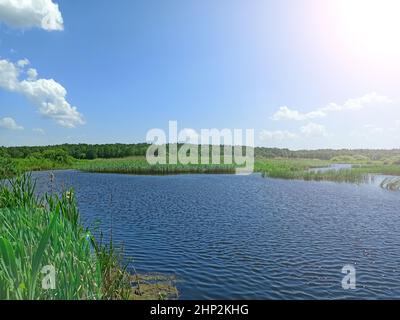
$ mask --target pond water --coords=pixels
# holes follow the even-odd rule
[[[164,273],[177,275],[177,285],[182,299],[285,299],[400,298],[400,193],[383,190],[374,184],[357,185],[344,183],[295,181],[263,178],[257,174],[248,176],[216,175],[139,176],[112,174],[96,174],[71,171],[55,171],[55,185],[49,186],[49,172],[34,173],[40,192],[63,188],[74,187],[84,224],[93,228],[100,220],[99,228],[107,234],[111,226],[115,243],[124,244],[126,255],[133,259],[132,265],[141,273]],[[349,264],[356,268],[356,290],[343,290],[341,283],[343,278],[342,267]]]

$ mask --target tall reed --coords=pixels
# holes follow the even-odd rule
[[[192,173],[192,174],[223,173],[230,174],[235,172],[235,165],[229,164],[171,164],[160,164],[152,165],[147,162],[145,158],[130,158],[126,159],[96,160],[79,162],[75,167],[80,170],[88,172],[105,173],[135,174],[142,175],[164,175]]]
[[[29,175],[23,175],[11,180],[0,188],[0,299],[129,299],[130,287],[130,279],[118,250],[111,243],[107,246],[97,242],[89,231],[82,227],[79,220],[79,214],[72,189],[60,195],[47,195],[39,198],[35,193],[35,183]],[[55,269],[55,287],[51,289],[44,289],[42,285],[48,267]]]

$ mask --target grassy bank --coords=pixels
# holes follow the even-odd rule
[[[328,161],[315,160],[301,159],[292,160],[282,159],[278,159],[268,160],[266,159],[261,161],[256,162],[255,170],[262,173],[264,177],[286,179],[298,179],[310,181],[310,180],[317,181],[326,181],[349,182],[361,182],[363,179],[363,175],[353,169],[318,171],[312,171],[313,168],[320,168],[329,166],[332,162]]]
[[[287,179],[299,179],[309,181],[331,181],[340,182],[361,183],[369,180],[371,175],[385,175],[400,176],[400,165],[394,164],[385,164],[381,161],[369,162],[371,164],[359,163],[353,162],[353,167],[349,169],[318,171],[309,170],[313,168],[325,167],[335,162],[328,161],[312,160],[300,160],[302,159],[292,160],[281,159],[269,160],[265,159],[265,160],[256,162],[255,170],[262,173],[265,177]],[[392,190],[398,189],[397,179],[393,178],[390,182],[382,184],[382,187]]]
[[[201,164],[164,164],[151,165],[147,162],[145,157],[129,157],[131,158],[113,159],[81,160],[75,163],[74,168],[86,172],[109,173],[134,174],[151,175],[185,174],[210,174],[235,173],[235,166],[222,164],[218,165],[208,164],[203,165]]]
[[[0,299],[134,299],[143,295],[150,299],[160,299],[159,295],[147,293],[150,289],[154,291],[153,285],[146,287],[144,291],[137,293],[132,286],[133,277],[128,273],[120,251],[115,249],[112,242],[104,244],[95,240],[90,231],[81,226],[79,214],[72,189],[59,195],[45,195],[39,198],[35,194],[35,185],[28,175],[21,175],[10,181],[9,185],[0,187]],[[45,278],[46,274],[52,270],[56,273],[54,278]],[[42,288],[44,280],[47,289]],[[169,292],[165,291],[163,295],[168,296]]]
[[[28,171],[56,170],[73,168],[74,164],[76,163],[76,159],[69,156],[61,150],[62,151],[47,151],[41,154],[33,154],[28,157],[24,158],[12,158],[9,156],[0,156],[0,179],[9,178]]]
[[[332,162],[319,160],[301,159],[287,159],[283,158],[273,159],[256,159],[254,170],[255,168],[255,172],[259,172],[264,174],[269,177],[274,178],[280,178],[293,179],[300,178],[301,174],[312,168],[316,168],[329,166]]]

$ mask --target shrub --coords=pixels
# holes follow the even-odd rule
[[[16,174],[17,172],[16,163],[15,165],[14,161],[7,157],[0,157],[0,179],[3,178],[8,178]]]

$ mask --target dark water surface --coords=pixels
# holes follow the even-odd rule
[[[263,178],[258,175],[245,176],[225,175],[136,176],[112,174],[95,174],[72,171],[55,171],[57,188],[74,187],[85,226],[93,226],[100,219],[102,231],[109,231],[112,219],[114,241],[124,244],[126,254],[135,260],[133,264],[139,272],[175,274],[179,280],[177,284],[183,299],[277,299],[400,298],[400,193],[383,190],[372,184],[358,185],[341,183],[295,181]],[[352,264],[356,269],[357,290],[342,290],[342,266]],[[34,173],[41,191],[49,190],[49,172]]]

